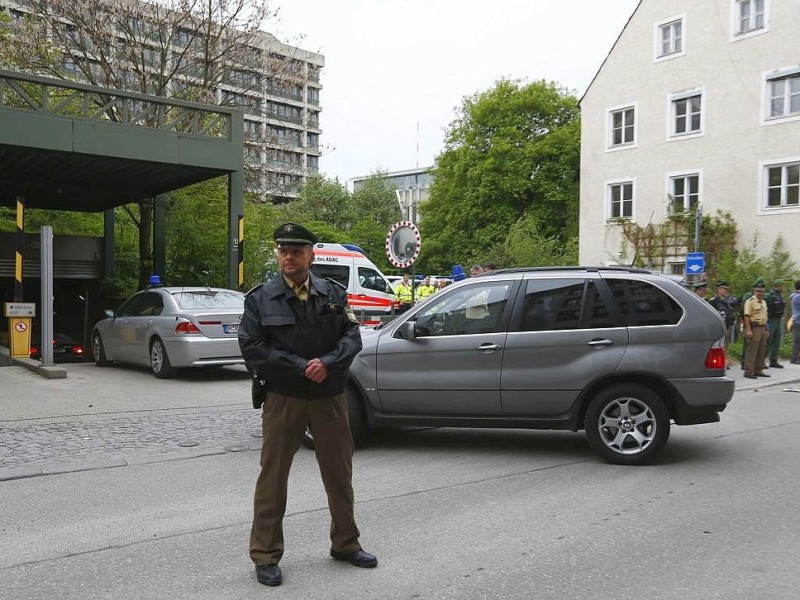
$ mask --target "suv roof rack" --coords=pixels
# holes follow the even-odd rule
[[[505,273],[545,272],[552,271],[578,271],[587,272],[610,271],[616,271],[630,273],[653,274],[655,273],[652,271],[636,267],[618,266],[542,266],[538,267],[527,267],[503,268],[477,275],[489,275]]]

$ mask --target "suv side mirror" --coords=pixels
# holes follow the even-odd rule
[[[114,318],[115,314],[113,310],[109,309],[105,309],[104,312],[105,316],[109,318]]]
[[[416,335],[415,321],[407,321],[402,323],[398,329],[397,332],[400,337],[411,341],[416,340],[417,336]]]

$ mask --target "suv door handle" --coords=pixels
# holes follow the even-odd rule
[[[487,350],[498,350],[502,348],[502,346],[497,344],[485,343],[480,345],[477,349],[482,351]]]
[[[607,339],[595,338],[586,343],[590,346],[609,346],[615,343],[611,340]]]

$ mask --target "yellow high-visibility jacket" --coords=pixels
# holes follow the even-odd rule
[[[395,285],[395,296],[397,301],[401,303],[411,303],[413,300],[413,290],[411,284],[406,285],[401,282]]]
[[[416,290],[416,296],[418,300],[422,300],[435,293],[436,291],[436,287],[432,285],[423,285],[425,284],[419,286]]]

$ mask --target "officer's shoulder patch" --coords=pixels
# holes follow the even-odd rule
[[[345,308],[346,314],[349,320],[355,323],[359,323],[358,319],[349,305],[348,304]]]

